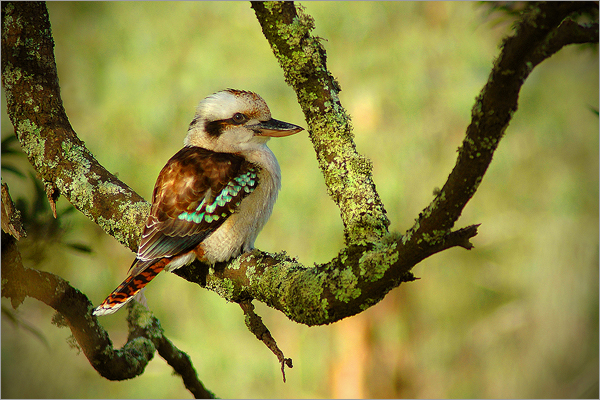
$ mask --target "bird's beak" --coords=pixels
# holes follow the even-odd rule
[[[299,132],[303,130],[302,127],[281,121],[274,119],[270,119],[270,120],[247,126],[249,128],[253,130],[258,136],[281,137],[288,136]]]

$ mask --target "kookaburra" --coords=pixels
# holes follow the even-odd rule
[[[153,192],[151,210],[143,231],[136,258],[131,266],[128,277],[94,310],[93,315],[112,314],[128,302],[162,270],[170,271],[188,264],[196,259],[209,264],[226,261],[252,249],[256,238],[270,216],[281,185],[280,167],[274,155],[266,144],[270,137],[283,137],[302,131],[301,127],[274,119],[265,101],[258,95],[252,92],[228,89],[209,96],[200,102],[185,139],[183,148],[169,160],[158,176]]]

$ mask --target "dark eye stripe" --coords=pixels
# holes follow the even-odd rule
[[[226,121],[228,120],[218,120],[216,121],[207,121],[205,124],[205,129],[209,136],[215,137],[219,137],[222,133],[224,130],[226,125],[228,125]]]
[[[244,123],[248,121],[248,117],[241,113],[236,113],[232,118],[214,121],[207,121],[205,124],[205,129],[207,133],[211,136],[216,137],[220,136],[228,125],[239,125]]]

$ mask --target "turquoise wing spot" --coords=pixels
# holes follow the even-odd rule
[[[200,212],[204,205],[205,205],[205,200],[206,200],[204,197],[196,209],[196,212]]]
[[[203,219],[205,214],[202,211],[202,213],[194,215],[193,222],[197,223],[201,223]]]
[[[212,221],[216,221],[220,218],[219,217],[218,215],[214,215],[206,214],[204,217],[205,221],[209,223],[214,222]]]
[[[178,219],[184,220],[190,222],[200,223],[204,217],[204,212],[200,213],[194,212],[195,213],[182,212],[178,217]]]
[[[207,214],[213,213],[217,206],[217,201],[215,201],[211,204],[206,206],[205,210]]]
[[[184,213],[179,214],[178,219],[179,219],[187,221],[191,221],[192,217],[192,214],[186,212],[182,212]]]
[[[217,207],[224,207],[232,201],[242,190],[246,193],[250,193],[255,190],[257,174],[255,169],[251,169],[246,173],[236,177],[220,192],[211,204],[206,204],[206,198],[203,199],[196,208],[194,212],[184,212],[179,215],[178,219],[199,224],[203,222],[211,223],[227,217],[229,213],[221,211],[215,214]],[[235,201],[235,208],[241,204],[241,200]]]

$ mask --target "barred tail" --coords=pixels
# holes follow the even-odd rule
[[[157,259],[159,260],[144,261],[136,260],[132,268],[132,272],[104,301],[104,302],[93,311],[93,315],[99,316],[112,314],[118,310],[127,303],[171,262],[170,258]]]

